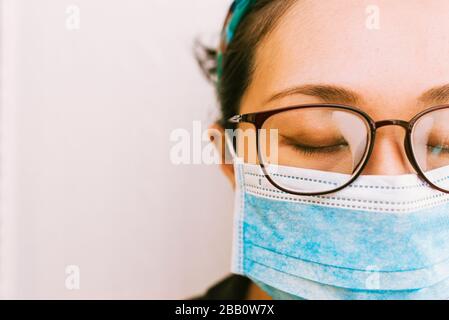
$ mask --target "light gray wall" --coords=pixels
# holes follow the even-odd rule
[[[1,171],[0,289],[3,297],[42,298],[183,298],[199,293],[230,271],[232,208],[232,191],[216,166],[173,166],[169,160],[170,134],[176,128],[192,129],[192,120],[200,120],[205,126],[214,120],[216,104],[211,87],[202,78],[192,56],[192,45],[195,35],[210,36],[218,33],[230,1],[224,0],[37,0],[2,0],[2,40]],[[80,266],[80,290],[68,290],[65,285],[67,264]],[[67,7],[73,4],[80,8],[80,29],[71,31],[66,28]]]

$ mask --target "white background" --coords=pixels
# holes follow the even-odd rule
[[[213,36],[219,32],[230,0],[35,0],[3,0],[1,26],[1,94],[0,293],[7,298],[135,298],[139,299],[184,298],[201,293],[212,284],[229,273],[230,267],[233,196],[231,188],[215,166],[175,166],[170,163],[169,153],[173,143],[168,139],[173,129],[184,128],[192,132],[192,120],[201,120],[205,127],[215,119],[217,107],[211,86],[203,79],[193,58],[192,46],[195,36]],[[65,285],[67,265],[78,265],[80,269],[80,290],[68,290]],[[66,28],[66,9],[70,4],[80,7],[80,29],[72,31]]]

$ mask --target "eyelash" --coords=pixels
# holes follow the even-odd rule
[[[296,144],[292,145],[291,145],[295,150],[300,152],[306,155],[321,154],[328,154],[338,152],[342,147],[346,147],[347,145],[340,144],[338,145],[322,147],[312,147]],[[439,154],[444,153],[449,153],[449,148],[440,148],[440,146],[435,146],[427,145],[428,149],[439,149]],[[433,152],[433,150],[430,151]]]
[[[427,145],[427,148],[430,149],[439,149],[440,151],[438,152],[439,154],[442,153],[448,154],[449,152],[449,148],[445,147],[447,148],[441,148],[441,146],[435,146]],[[433,153],[433,150],[431,150],[429,151]]]
[[[330,154],[338,152],[342,147],[346,147],[349,145],[345,144],[341,144],[332,146],[320,147],[313,147],[296,144],[293,144],[292,147],[297,151],[305,155],[327,154]]]

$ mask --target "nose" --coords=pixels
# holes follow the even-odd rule
[[[415,171],[407,156],[404,146],[404,142],[406,131],[406,123],[398,120],[376,123],[377,130],[374,145],[373,151],[361,175],[398,175],[411,173],[415,173]]]

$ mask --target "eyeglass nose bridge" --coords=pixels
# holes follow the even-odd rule
[[[416,172],[421,176],[419,166],[413,154],[410,139],[411,123],[403,120],[393,119],[388,120],[384,120],[380,121],[374,123],[375,130],[374,131],[374,141],[375,139],[375,133],[377,129],[388,126],[399,126],[405,129],[406,133],[404,141],[404,148],[408,159],[410,163]]]
[[[390,120],[384,120],[376,122],[375,123],[375,128],[378,129],[387,126],[400,126],[407,130],[409,129],[410,123],[406,121],[402,120],[392,119]]]

